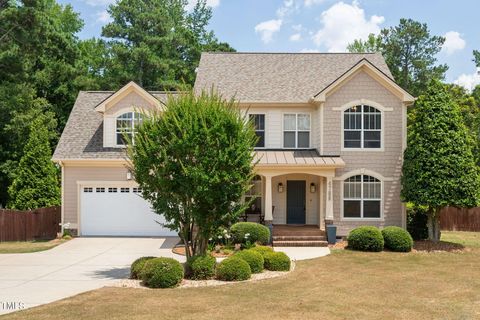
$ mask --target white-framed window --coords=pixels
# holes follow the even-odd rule
[[[382,112],[376,108],[366,105],[357,105],[345,110],[343,114],[344,130],[343,138],[344,137],[343,144],[344,148],[363,149],[377,149],[381,148],[382,142],[381,143],[382,129]]]
[[[84,187],[83,189],[84,193],[91,193],[93,192],[93,188],[91,187]]]
[[[257,143],[255,147],[258,148],[265,148],[265,114],[249,114],[249,119],[253,124],[255,128],[255,132],[258,138],[258,139]]]
[[[290,114],[284,114],[283,133],[284,136],[283,143],[284,148],[310,148],[310,129],[311,125],[310,120],[310,114],[304,113],[299,113],[297,114],[294,113]]]
[[[135,136],[138,126],[142,123],[143,119],[143,114],[136,112],[126,112],[116,118],[116,144],[120,146],[126,145],[126,141],[125,137],[128,137],[134,144]]]
[[[105,187],[97,187],[96,190],[97,193],[104,193],[105,191]]]
[[[126,187],[121,187],[120,190],[121,193],[128,193],[130,192],[130,188]]]
[[[133,193],[141,193],[142,192],[142,188],[138,187],[133,187],[132,190],[133,188]]]
[[[109,193],[116,193],[117,192],[117,188],[115,187],[109,187],[108,190]]]
[[[367,175],[356,175],[346,179],[343,184],[343,218],[350,219],[380,219],[382,215],[382,182],[377,178]]]

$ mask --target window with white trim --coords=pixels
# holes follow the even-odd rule
[[[363,218],[367,219],[376,218],[381,218],[381,212],[382,182],[376,178],[368,175],[355,175],[345,180],[343,186],[343,218]]]
[[[258,139],[257,143],[255,147],[258,148],[264,148],[265,146],[265,114],[249,114],[249,118],[253,125],[254,125],[256,136],[257,134]]]
[[[93,192],[93,188],[91,187],[84,187],[83,189],[84,193],[91,193]]]
[[[116,122],[116,145],[127,145],[126,136],[134,143],[135,137],[137,130],[138,126],[142,123],[143,119],[143,114],[136,112],[127,112],[117,117]]]
[[[381,148],[381,120],[382,112],[375,108],[367,105],[358,105],[345,110],[343,115],[344,119],[344,148],[372,149]]]
[[[96,190],[97,193],[104,193],[105,191],[105,187],[97,187]]]
[[[300,114],[284,114],[284,124],[283,128],[284,134],[284,142],[283,144],[284,148],[310,148],[310,114],[298,113]]]

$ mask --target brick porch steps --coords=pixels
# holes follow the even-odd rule
[[[274,247],[321,247],[329,245],[326,240],[325,232],[319,229],[318,226],[312,225],[274,225],[272,238]]]

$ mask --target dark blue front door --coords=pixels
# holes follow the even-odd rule
[[[305,208],[306,186],[306,180],[287,180],[287,224],[305,224]]]

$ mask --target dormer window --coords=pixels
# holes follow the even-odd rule
[[[123,146],[127,144],[125,137],[127,137],[134,143],[135,139],[135,135],[137,132],[138,125],[142,124],[143,118],[143,114],[136,112],[128,112],[121,115],[116,118],[116,145]]]

